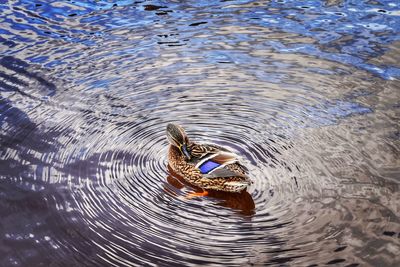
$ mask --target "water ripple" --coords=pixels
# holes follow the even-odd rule
[[[39,266],[43,265],[78,266],[245,266],[249,265],[300,266],[334,265],[353,266],[393,266],[398,264],[400,227],[398,214],[399,182],[398,76],[398,4],[389,1],[362,3],[327,1],[270,1],[266,3],[251,1],[144,2],[136,1],[22,1],[0,4],[2,24],[0,44],[3,49],[0,60],[0,215],[3,219],[0,225],[0,265]],[[194,189],[168,167],[165,128],[170,121],[182,124],[193,141],[213,143],[229,147],[241,156],[254,182],[244,193],[212,192],[209,197],[188,199],[186,195]]]

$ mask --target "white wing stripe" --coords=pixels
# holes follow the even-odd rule
[[[211,156],[206,157],[197,163],[195,167],[198,168],[205,162],[217,156],[221,155],[225,155],[229,157],[233,158],[235,159],[226,162],[220,166],[215,169],[217,169],[225,166],[232,163],[237,162],[237,155],[233,153],[222,151],[215,154],[209,155]]]

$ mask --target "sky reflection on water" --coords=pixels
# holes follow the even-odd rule
[[[0,266],[196,266],[200,265],[219,266],[396,266],[400,264],[399,181],[400,174],[399,113],[399,55],[400,7],[396,1],[328,1],[0,1],[0,125]],[[242,194],[215,193],[205,198],[188,200],[183,197],[193,189],[167,169],[165,125],[169,122],[181,123],[194,140],[224,145],[241,155],[255,183]]]

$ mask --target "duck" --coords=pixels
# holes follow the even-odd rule
[[[167,136],[169,142],[168,159],[168,165],[172,170],[190,184],[203,190],[203,192],[192,192],[189,197],[202,196],[207,196],[209,190],[239,193],[245,190],[252,182],[247,173],[247,169],[239,161],[239,156],[226,148],[215,144],[207,144],[192,142],[188,137],[183,127],[174,123],[169,123],[166,128]]]

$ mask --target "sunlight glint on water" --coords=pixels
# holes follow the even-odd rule
[[[0,266],[176,266],[267,266],[395,266],[400,264],[399,157],[399,5],[394,1],[373,1],[362,3],[355,1],[195,1],[183,2],[97,1],[23,1],[1,4],[0,59],[0,237]],[[181,124],[193,140],[226,146],[241,155],[254,183],[242,194],[211,193],[210,197],[190,199],[184,197],[193,189],[169,173],[166,156],[168,145],[164,128],[169,121]]]

